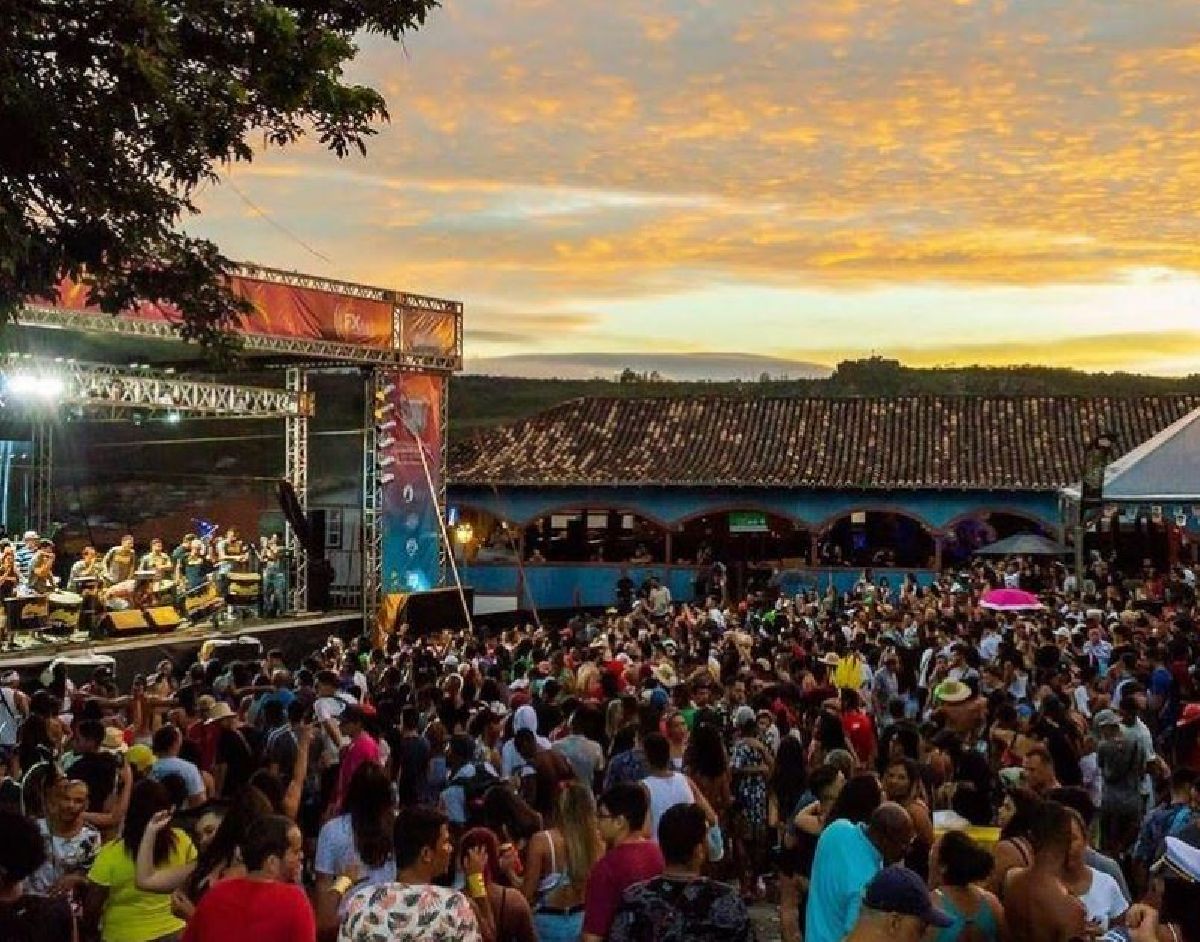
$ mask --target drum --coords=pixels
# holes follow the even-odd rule
[[[256,604],[260,595],[261,575],[256,573],[239,573],[233,572],[228,574],[228,587],[225,599],[231,604]]]
[[[18,595],[5,600],[5,609],[9,631],[16,630],[36,631],[46,629],[49,621],[49,604],[48,597],[44,595]]]
[[[81,613],[83,605],[83,597],[73,592],[61,591],[50,593],[48,597],[48,604],[49,620],[52,626],[56,626],[74,631],[79,627]]]
[[[176,582],[172,579],[163,579],[154,583],[151,590],[151,604],[155,606],[173,605],[176,601],[177,589]]]
[[[224,607],[224,601],[220,596],[214,583],[206,582],[185,595],[184,600],[185,613],[190,620],[194,620],[205,617],[218,611]]]
[[[123,610],[133,605],[137,589],[137,582],[133,580],[127,580],[113,584],[104,592],[103,599],[107,608],[111,610]]]

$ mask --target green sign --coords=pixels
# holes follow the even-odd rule
[[[729,533],[761,533],[768,532],[767,517],[765,513],[756,511],[733,511],[728,514]]]

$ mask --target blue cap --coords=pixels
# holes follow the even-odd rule
[[[941,928],[948,928],[954,921],[944,912],[933,906],[924,881],[914,872],[902,866],[894,865],[882,869],[866,887],[863,904],[876,911],[920,917],[926,924]]]

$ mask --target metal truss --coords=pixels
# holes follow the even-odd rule
[[[0,372],[10,385],[4,405],[9,408],[22,408],[26,401],[15,397],[11,390],[13,382],[24,380],[31,388],[30,403],[44,406],[50,401],[67,406],[113,410],[144,410],[176,413],[180,415],[234,418],[305,418],[313,413],[313,399],[303,390],[285,390],[190,379],[173,374],[64,360],[13,356],[0,362]],[[38,398],[35,390],[38,383],[61,383],[61,389],[50,399]]]
[[[307,518],[308,448],[308,420],[311,410],[289,414],[285,420],[285,477],[294,490],[300,510]],[[300,540],[289,521],[285,529],[285,545],[295,569],[290,584],[290,607],[292,611],[303,612],[308,610],[308,564],[309,548]],[[287,392],[302,402],[311,400],[307,387],[307,372],[299,368],[289,368],[286,372],[285,383]]]
[[[436,511],[444,523],[448,523],[447,486],[448,468],[448,428],[450,383],[446,381],[442,383],[440,417],[440,437],[438,459],[439,488],[438,490]],[[444,537],[446,531],[442,529],[439,534],[439,575],[439,586],[446,586],[446,578],[448,555],[452,550]]]
[[[369,370],[366,375],[365,388],[362,506],[362,561],[361,565],[362,603],[366,630],[371,631],[378,611],[383,582],[383,557],[382,536],[383,487],[378,465],[378,419],[375,412],[381,402],[377,394],[382,392],[387,382],[387,374],[378,370]]]
[[[30,508],[31,518],[27,527],[43,535],[49,532],[52,522],[53,492],[53,424],[48,421],[38,421],[33,424],[32,435],[32,455]]]

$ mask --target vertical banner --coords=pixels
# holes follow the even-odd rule
[[[441,538],[437,497],[441,490],[443,473],[442,460],[442,406],[444,376],[398,372],[389,375],[383,388],[387,391],[379,424],[379,451],[382,499],[380,521],[382,528],[382,594],[424,592],[437,586],[440,580]],[[421,449],[430,474],[427,479]]]

